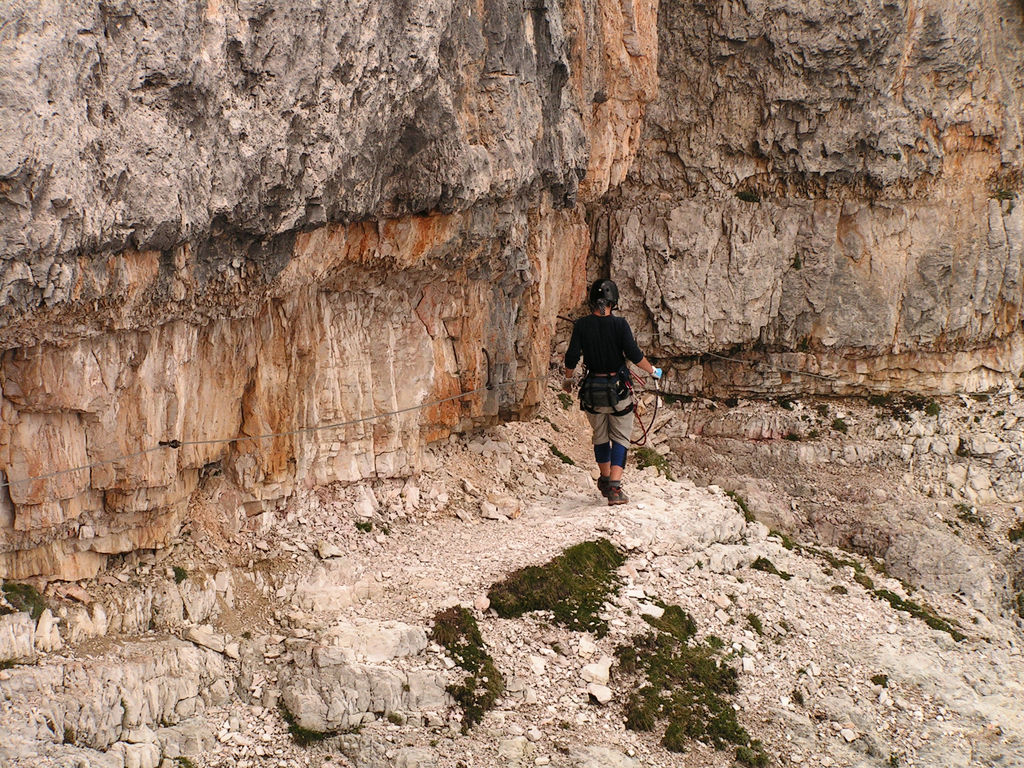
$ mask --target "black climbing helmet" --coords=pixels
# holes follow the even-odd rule
[[[598,279],[591,285],[589,293],[589,302],[593,307],[598,308],[607,307],[612,308],[616,308],[619,298],[619,291],[616,283],[609,279]]]

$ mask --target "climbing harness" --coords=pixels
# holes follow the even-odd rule
[[[582,377],[579,387],[580,408],[588,413],[597,414],[599,408],[611,408],[615,409],[618,404],[629,397],[632,391],[628,379],[620,373],[610,374],[592,374],[584,364]],[[611,415],[622,416],[632,411],[635,403],[631,402],[624,408],[614,410]]]

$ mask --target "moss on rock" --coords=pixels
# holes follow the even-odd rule
[[[462,682],[448,687],[448,691],[463,710],[462,731],[466,731],[481,720],[485,712],[492,708],[504,689],[503,678],[487,651],[477,623],[471,612],[462,606],[454,606],[439,612],[435,615],[432,639],[445,648],[457,665],[467,673]]]
[[[598,614],[608,596],[618,585],[620,580],[615,571],[624,563],[624,556],[606,539],[598,539],[573,546],[543,565],[524,568],[514,572],[500,582],[493,585],[488,593],[491,606],[502,618],[514,618],[533,611],[550,611],[556,622],[572,630],[591,631],[601,637],[608,632],[607,624]]]

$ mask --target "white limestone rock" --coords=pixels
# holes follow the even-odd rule
[[[8,662],[26,662],[34,660],[36,651],[35,644],[36,623],[32,620],[30,614],[25,611],[0,616],[0,661]]]

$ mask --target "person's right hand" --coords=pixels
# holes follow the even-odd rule
[[[574,384],[574,380],[571,378],[564,378],[562,387],[565,392],[570,394],[573,390]]]

